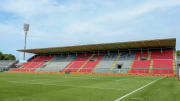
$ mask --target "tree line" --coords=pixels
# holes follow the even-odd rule
[[[1,51],[0,53],[0,60],[16,60],[16,57],[14,55],[10,54],[3,54]]]
[[[177,50],[177,56],[180,56],[180,50]]]

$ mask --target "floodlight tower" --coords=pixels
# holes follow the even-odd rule
[[[25,40],[24,45],[24,50],[26,50],[26,44],[27,34],[29,30],[29,24],[24,24],[24,30],[25,34],[25,38],[24,42]],[[24,51],[24,55],[23,59],[25,60],[25,53]]]

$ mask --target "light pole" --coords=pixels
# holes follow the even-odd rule
[[[29,30],[29,24],[24,24],[24,30],[25,34],[25,38],[24,42],[25,40],[24,45],[24,50],[26,50],[26,44],[27,34]],[[23,59],[25,60],[25,53],[24,51],[24,55]]]

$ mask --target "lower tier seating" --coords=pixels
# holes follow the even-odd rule
[[[130,66],[133,61],[134,60],[125,60],[123,61],[117,61],[117,63],[113,69],[112,70],[113,73],[128,73],[130,68]],[[120,67],[117,66],[120,65]]]
[[[116,53],[112,53],[108,55],[109,54],[105,54],[104,58],[103,56],[100,62],[99,60],[98,66],[97,64],[96,68],[92,71],[95,72],[106,73],[110,72],[110,68],[111,68],[113,64],[116,59],[118,54]]]
[[[100,55],[97,54],[95,55],[91,58],[89,60],[85,66],[79,71],[82,72],[92,72],[93,70],[96,66],[101,60],[103,58],[104,54],[98,54]],[[92,60],[94,61],[91,61]]]
[[[69,64],[72,60],[74,56],[57,56],[55,57],[50,61],[43,65],[46,65],[40,68],[37,68],[36,71],[39,72],[58,72],[65,68],[67,64]]]
[[[50,56],[38,56],[36,57],[25,63],[24,62],[20,68],[15,68],[11,70],[13,71],[15,71],[28,72],[26,71],[30,72],[35,71],[36,68],[40,68],[46,61],[48,61],[54,57]]]
[[[0,72],[9,70],[11,68],[15,66],[16,63],[17,65],[18,61],[14,60],[0,60]]]
[[[66,71],[77,72],[84,63],[87,63],[85,62],[89,60],[88,59],[93,55],[91,54],[80,54],[78,55],[61,71]]]
[[[75,61],[77,62],[72,62],[68,65],[71,65],[68,67],[67,65],[66,70],[68,70],[72,72],[77,72],[77,70],[86,62],[84,61]]]
[[[106,73],[111,72],[110,69],[112,66],[114,62],[115,61],[101,61],[98,65],[93,71],[93,72]]]
[[[134,60],[131,71],[131,73],[149,73],[149,70],[151,61],[149,60]]]
[[[92,72],[93,68],[97,67],[95,66],[100,62],[98,61],[93,62],[95,61],[90,61],[79,71],[82,72]]]
[[[153,60],[153,66],[152,70],[153,68],[152,73],[155,74],[173,74],[173,60]]]

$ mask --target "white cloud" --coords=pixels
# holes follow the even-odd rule
[[[172,26],[167,24],[163,26],[163,24],[159,25],[157,28],[150,26],[146,23],[150,21],[139,20],[138,18],[142,18],[149,14],[154,16],[154,12],[159,11],[160,13],[165,12],[175,7],[179,7],[180,3],[180,0],[143,0],[139,1],[127,0],[68,0],[1,0],[0,7],[0,35],[5,41],[1,42],[0,43],[1,48],[7,51],[16,53],[14,51],[20,48],[23,48],[24,37],[24,33],[22,28],[24,23],[30,23],[30,31],[28,34],[28,48],[48,47],[61,45],[61,46],[82,44],[97,43],[134,40],[155,38],[168,37],[172,36],[179,38],[180,29],[177,27],[179,24],[177,18],[177,26],[171,28]],[[7,22],[4,23],[1,18],[1,17],[5,18],[7,15]],[[8,19],[10,15],[14,15],[17,16],[12,19]],[[166,19],[164,19],[164,15],[160,17],[165,21],[162,23],[166,23]],[[180,12],[176,10],[176,17]],[[149,34],[147,33],[158,33],[160,34]],[[7,45],[13,45],[14,47],[10,47]],[[153,19],[156,21],[156,18],[150,18]],[[170,33],[177,33],[175,34],[168,34]],[[7,40],[8,44],[6,45],[7,42],[4,42]],[[5,14],[1,13],[1,12],[5,12]],[[165,33],[165,37],[162,33]],[[11,48],[17,47],[14,49]],[[125,4],[122,2],[126,2]]]
[[[180,5],[180,0],[145,0],[131,7],[120,9],[121,4],[116,4],[117,1],[101,0],[78,0],[77,2],[73,2],[73,0],[69,3],[62,3],[55,0],[6,0],[0,4],[0,9],[6,12],[12,13],[22,17],[24,19],[19,23],[23,24],[25,22],[31,24],[29,37],[32,41],[37,42],[59,42],[64,41],[62,42],[69,44],[82,42],[80,41],[84,40],[88,43],[92,43],[100,39],[102,35],[106,38],[113,36],[129,34],[129,30],[135,30],[130,27],[121,27],[126,23],[131,21],[140,16],[157,10],[163,10]],[[113,10],[106,11],[111,8]],[[6,29],[8,32],[8,28],[3,28]],[[104,40],[109,40],[108,38]],[[22,29],[17,30],[21,31]],[[24,35],[23,33],[20,35]]]
[[[54,12],[63,10],[64,7],[61,5],[55,6],[56,4],[57,3],[53,0],[15,0],[17,1],[13,0],[7,0],[5,1],[0,5],[3,10],[7,12],[11,12],[19,15],[24,17],[25,19],[29,19],[33,17],[34,16],[41,14],[46,14]]]

